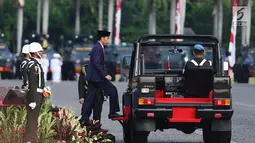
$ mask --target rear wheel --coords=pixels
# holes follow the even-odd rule
[[[125,123],[124,121],[123,126],[123,139],[125,143],[129,143],[131,142],[130,138],[131,140],[131,134],[130,129],[128,123]]]
[[[207,126],[203,128],[203,139],[205,143],[231,143],[231,131],[212,131],[210,127],[211,126]]]
[[[130,132],[131,134],[130,143],[148,143],[148,138],[149,132],[145,131],[136,131],[134,125],[134,123],[133,125],[131,121],[130,126]]]
[[[134,131],[132,137],[132,141],[130,142],[135,143],[147,143],[148,141],[148,132],[142,131]]]

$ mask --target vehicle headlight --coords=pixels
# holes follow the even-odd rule
[[[149,93],[149,88],[141,88],[141,93]]]

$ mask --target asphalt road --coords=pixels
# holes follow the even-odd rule
[[[233,84],[232,92],[233,98],[234,114],[233,118],[232,143],[255,143],[255,89],[254,91],[255,85],[241,84]],[[73,81],[74,82],[62,82],[57,84],[46,83],[51,86],[53,95],[52,99],[53,103],[59,106],[63,106],[75,109],[77,115],[79,115],[81,106],[78,101],[77,82]],[[203,143],[201,130],[197,130],[194,134],[187,135],[177,130],[172,129],[170,130],[166,130],[163,132],[159,131],[150,133],[149,138],[149,143]],[[116,136],[117,143],[123,143],[122,138],[122,129],[120,124],[116,121],[112,121],[107,118],[109,109],[109,101],[105,101],[103,109],[102,118],[103,128],[109,129],[109,132]],[[119,101],[121,101],[121,96],[127,85],[124,81],[119,83],[114,83],[118,89],[119,95]],[[15,85],[19,86],[21,83],[21,81],[0,80],[0,86],[7,85]]]

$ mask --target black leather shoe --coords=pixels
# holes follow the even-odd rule
[[[109,120],[110,119],[114,118],[118,118],[123,117],[117,113],[112,113],[108,115]]]
[[[91,124],[88,122],[82,122],[80,123],[82,128],[85,126],[89,126]]]

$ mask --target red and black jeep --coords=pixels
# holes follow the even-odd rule
[[[123,95],[123,117],[112,119],[119,121],[123,127],[123,135],[125,143],[147,143],[148,136],[151,131],[162,130],[172,128],[179,130],[187,134],[191,134],[197,129],[202,129],[203,133],[203,138],[205,143],[231,143],[231,120],[233,113],[231,91],[231,84],[230,77],[224,75],[223,60],[219,48],[219,42],[215,37],[202,35],[194,36],[172,35],[144,35],[135,43],[133,48],[130,65],[127,61],[128,57],[124,57],[123,61],[127,68],[130,68],[128,86],[126,91]],[[205,67],[199,66],[183,71],[186,61],[191,60],[193,47],[196,44],[200,44],[208,49],[212,49],[213,53],[212,59],[208,59],[212,62],[212,67]],[[167,64],[161,64],[155,60],[167,61]],[[153,51],[160,51],[160,54],[153,54]],[[156,57],[154,55],[161,55]]]

